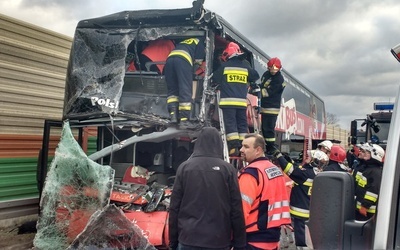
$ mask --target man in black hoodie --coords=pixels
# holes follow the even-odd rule
[[[202,129],[197,139],[192,156],[186,161],[181,164],[178,168],[171,198],[169,220],[169,227],[170,249],[199,249],[228,250],[232,247],[235,249],[245,249],[246,243],[246,235],[241,197],[238,184],[237,172],[233,166],[223,160],[223,146],[220,134],[214,127],[207,127]]]

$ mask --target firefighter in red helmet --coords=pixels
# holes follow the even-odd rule
[[[281,72],[282,65],[280,59],[276,57],[269,60],[267,65],[268,69],[261,78],[261,103],[262,125],[262,132],[266,143],[267,153],[268,154],[274,150],[275,146],[275,128],[277,117],[279,113],[281,104],[281,97],[284,89],[286,85],[284,78]]]
[[[247,117],[246,113],[247,107],[247,95],[249,84],[258,80],[259,76],[256,70],[251,67],[250,63],[244,59],[244,55],[237,44],[233,42],[230,42],[222,53],[221,57],[222,65],[213,73],[213,81],[219,85],[220,93],[220,98],[219,107],[222,109],[229,152],[231,156],[239,154],[239,148],[241,147],[241,143],[248,131]]]
[[[323,171],[337,171],[348,172],[348,169],[345,164],[344,166],[344,162],[346,159],[346,151],[342,146],[338,145],[332,145],[331,148],[329,156],[329,162],[327,166],[325,167],[324,167]]]

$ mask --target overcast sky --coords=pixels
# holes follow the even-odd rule
[[[395,0],[231,0],[205,0],[205,7],[219,14],[262,49],[271,57],[279,57],[285,69],[325,101],[326,111],[336,115],[342,128],[349,129],[351,119],[364,118],[365,114],[373,112],[373,102],[388,101],[393,102],[400,85],[400,65],[390,53],[390,48],[400,42],[400,1]],[[0,5],[0,13],[73,37],[75,27],[79,20],[102,16],[126,10],[180,8],[191,7],[192,0],[75,0],[1,0]]]

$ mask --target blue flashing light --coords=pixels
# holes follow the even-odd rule
[[[394,103],[387,102],[383,102],[381,103],[374,103],[374,110],[393,110],[394,108]]]

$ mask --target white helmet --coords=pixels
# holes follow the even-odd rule
[[[329,161],[329,156],[328,158],[327,154],[320,150],[315,150],[315,151],[311,153],[311,161],[310,163],[315,167],[322,168],[327,165]]]
[[[371,153],[371,158],[376,160],[380,162],[383,162],[383,159],[385,155],[385,152],[383,148],[377,144],[367,143],[365,143],[361,145],[360,148]]]
[[[331,150],[331,149],[333,145],[333,144],[332,142],[328,140],[325,140],[318,144],[318,147],[323,147],[329,150],[330,152]]]

